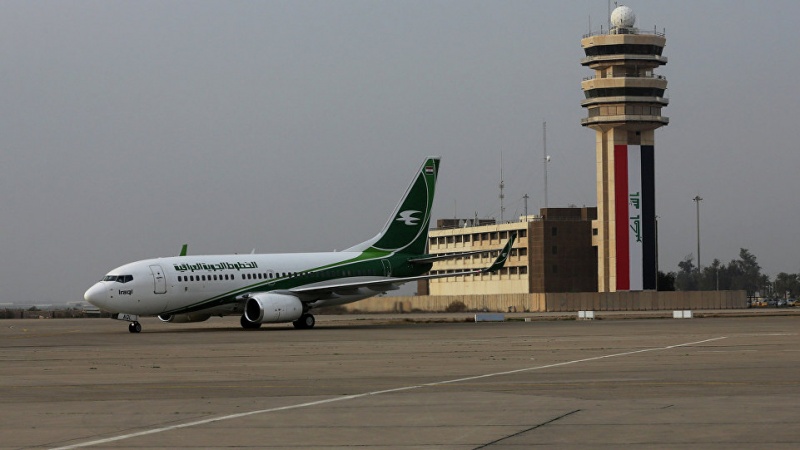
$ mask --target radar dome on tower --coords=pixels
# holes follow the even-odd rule
[[[629,7],[623,5],[615,8],[611,14],[611,20],[612,26],[620,28],[631,28],[634,26],[636,18],[633,10]]]

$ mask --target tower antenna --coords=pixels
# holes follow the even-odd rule
[[[504,190],[503,167],[503,160],[502,149],[500,155],[500,185],[499,183],[500,193],[499,197],[500,201],[500,222],[503,223],[504,221],[504,213],[505,209],[504,204]]]

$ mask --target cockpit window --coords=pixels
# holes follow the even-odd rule
[[[133,280],[133,276],[131,275],[106,275],[103,279],[103,281],[109,281],[123,283],[123,284],[129,282]]]

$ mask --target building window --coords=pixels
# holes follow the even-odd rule
[[[552,273],[558,273],[558,266],[554,264],[552,267]]]
[[[597,236],[599,232],[600,231],[596,228],[593,228],[592,230],[592,234],[593,236]]]
[[[558,231],[557,227],[552,227],[551,230],[551,236],[557,236],[558,232]]]
[[[555,245],[553,245],[551,251],[552,249],[552,254],[554,255],[558,254],[558,247]]]

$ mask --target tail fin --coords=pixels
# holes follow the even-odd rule
[[[429,225],[431,218],[431,209],[434,197],[436,180],[438,175],[440,157],[428,157],[417,172],[413,180],[382,230],[378,235],[371,239],[346,250],[351,251],[399,252],[413,254],[423,254],[426,249]]]

